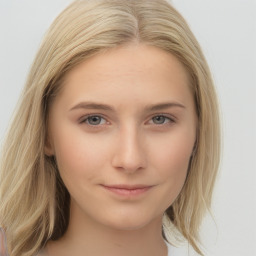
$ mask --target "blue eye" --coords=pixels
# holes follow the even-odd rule
[[[172,119],[168,117],[161,115],[159,115],[152,118],[153,123],[159,125],[167,123],[172,122]]]
[[[105,124],[106,122],[106,120],[100,116],[96,116],[97,115],[93,116],[90,116],[86,118],[83,122],[87,123],[87,124],[95,126]]]

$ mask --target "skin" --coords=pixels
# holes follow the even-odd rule
[[[70,223],[67,231],[61,239],[47,244],[45,255],[56,256],[81,255],[128,256],[152,256],[167,255],[167,249],[162,236],[162,215],[178,196],[185,182],[189,162],[196,138],[197,120],[193,97],[190,89],[188,76],[184,67],[173,55],[155,47],[142,44],[128,44],[97,55],[77,66],[67,74],[62,90],[53,103],[49,115],[49,134],[45,149],[47,155],[55,155],[61,176],[71,196]],[[144,187],[140,190],[130,189],[113,189],[117,184]]]

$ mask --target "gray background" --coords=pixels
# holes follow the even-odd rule
[[[223,148],[223,156],[220,173],[214,197],[213,210],[214,219],[208,215],[204,222],[202,232],[203,243],[207,249],[207,256],[239,256],[244,255],[249,256],[256,255],[256,174],[256,137],[255,132],[256,102],[256,46],[256,24],[255,20],[256,2],[252,0],[172,0],[173,4],[185,17],[201,44],[212,70],[220,100],[223,123],[222,127],[224,139]],[[3,138],[20,92],[23,86],[31,64],[44,33],[58,13],[72,1],[68,0],[0,0],[0,144]]]

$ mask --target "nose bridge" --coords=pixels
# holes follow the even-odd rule
[[[146,156],[143,145],[144,147],[143,135],[140,131],[139,128],[134,125],[129,124],[121,128],[119,131],[116,150],[113,160],[113,165],[117,168],[121,169],[127,172],[134,172],[140,169],[145,168],[146,164]]]

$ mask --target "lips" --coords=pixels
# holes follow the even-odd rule
[[[128,197],[134,196],[138,196],[144,194],[152,188],[154,186],[142,185],[132,185],[120,184],[118,185],[102,185],[104,189],[105,189],[117,195],[122,196],[130,196]]]

